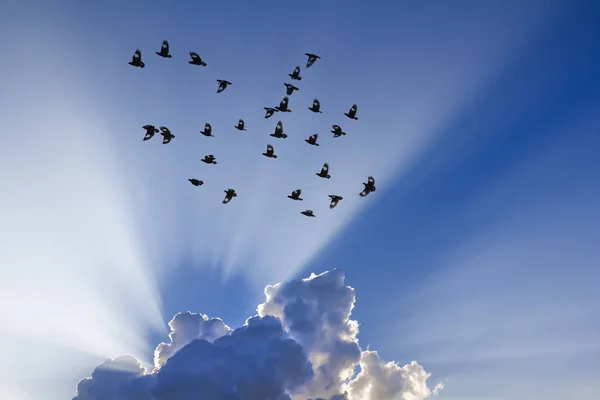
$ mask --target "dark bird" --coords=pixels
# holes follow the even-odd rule
[[[136,49],[132,58],[132,62],[131,60],[128,64],[131,65],[135,67],[144,68],[145,66],[144,62],[142,60],[142,55],[141,50],[137,49]]]
[[[160,133],[163,137],[163,144],[167,144],[170,143],[171,139],[175,138],[175,134],[174,136],[169,129],[163,126],[161,127],[160,128]]]
[[[292,192],[290,196],[289,194],[287,197],[293,200],[297,200],[301,201],[304,199],[300,198],[301,193],[301,189],[297,189]]]
[[[305,53],[305,54],[308,58],[307,62],[306,67],[307,68],[311,67],[315,62],[317,59],[321,58],[320,56],[313,54],[309,53]]]
[[[280,105],[275,107],[276,111],[283,112],[291,112],[291,109],[288,108],[288,104],[289,100],[288,96],[285,96],[280,103]]]
[[[343,200],[343,197],[338,195],[329,195],[329,196],[331,200],[329,208],[331,209],[335,208],[340,201]]]
[[[217,93],[220,93],[225,90],[228,86],[232,84],[231,82],[225,80],[221,80],[217,79],[216,81],[219,83],[219,87],[218,88]]]
[[[311,145],[315,146],[319,146],[319,144],[317,142],[318,134],[314,134],[308,137],[310,138],[306,139],[304,140]]]
[[[216,160],[215,159],[214,155],[210,154],[208,155],[206,155],[201,161],[208,164],[217,164]]]
[[[145,141],[150,140],[155,134],[159,132],[159,128],[158,130],[154,125],[146,125],[142,128],[146,130],[146,133],[143,139]]]
[[[299,88],[293,85],[288,83],[284,83],[284,84],[286,87],[286,93],[288,96],[294,94],[292,93],[296,90],[299,90]]]
[[[300,75],[300,68],[298,65],[294,70],[292,74],[288,74],[291,78],[293,80],[298,80],[298,81],[302,79]]]
[[[265,118],[270,118],[277,110],[274,108],[268,107],[264,107],[264,108],[266,111],[264,119]]]
[[[268,144],[267,147],[267,149],[265,153],[261,153],[265,156],[271,158],[277,158],[278,156],[274,154],[274,149],[272,145]]]
[[[156,52],[156,54],[164,58],[172,58],[172,55],[169,54],[169,44],[167,40],[163,40],[160,52]]]
[[[357,106],[355,103],[346,114],[345,112],[344,115],[351,119],[358,120],[358,117],[356,117],[357,110]]]
[[[222,203],[225,204],[229,203],[234,197],[237,197],[237,194],[234,189],[228,189],[224,191],[226,194],[226,195]]]
[[[246,131],[245,126],[245,124],[243,120],[241,119],[240,118],[236,127],[235,125],[235,128],[241,131]]]
[[[315,174],[318,176],[324,178],[330,179],[331,177],[328,172],[329,171],[329,167],[328,163],[324,163],[324,164],[320,172]]]
[[[331,132],[335,135],[332,137],[338,137],[344,135],[346,135],[346,132],[343,132],[341,127],[338,125],[332,125],[333,130]]]
[[[312,106],[308,108],[310,110],[315,113],[322,113],[322,111],[320,109],[320,103],[318,99],[314,99],[313,102]]]
[[[190,58],[191,56],[191,61],[188,61],[189,64],[196,65],[205,66],[207,65],[196,52],[189,52]]]
[[[360,194],[361,198],[366,196],[370,193],[376,191],[375,182],[374,178],[371,176],[368,177],[368,181],[367,183],[363,183],[364,187],[363,191]]]
[[[201,180],[195,179],[196,178],[191,178],[187,180],[193,185],[196,186],[200,186],[204,184],[205,183]]]
[[[282,121],[278,121],[277,125],[276,125],[274,133],[270,134],[270,136],[272,136],[276,138],[287,138],[288,135],[283,132],[283,126]]]
[[[199,132],[205,136],[210,137],[214,137],[214,135],[212,135],[212,128],[210,123],[206,122],[205,125],[204,130]]]
[[[313,211],[309,209],[309,210],[302,211],[301,214],[302,214],[309,217],[315,217],[314,213]]]

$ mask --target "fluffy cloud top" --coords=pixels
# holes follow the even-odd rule
[[[266,301],[258,307],[256,316],[249,318],[242,327],[232,330],[220,319],[190,312],[177,314],[169,324],[171,330],[170,343],[161,343],[155,351],[154,370],[150,373],[133,356],[123,356],[100,364],[91,375],[78,383],[75,400],[189,400],[199,398],[210,400],[424,400],[438,393],[443,387],[440,383],[432,390],[426,385],[430,375],[416,362],[401,366],[393,362],[385,363],[375,351],[362,351],[357,340],[358,323],[350,318],[355,300],[354,289],[344,284],[344,273],[338,269],[321,274],[270,286],[265,289]]]

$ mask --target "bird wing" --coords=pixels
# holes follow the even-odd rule
[[[267,151],[265,152],[269,155],[273,155],[274,153],[274,149],[272,145],[268,144],[267,147]]]
[[[353,106],[352,104],[351,110],[350,108],[349,114],[354,115],[356,114],[357,110],[357,106],[355,103]]]
[[[200,61],[200,56],[195,52],[189,52],[189,54],[192,59],[193,60],[197,62]]]
[[[167,40],[163,40],[161,48],[167,53],[168,53],[169,48],[169,44]]]
[[[293,74],[295,75],[299,75],[300,73],[300,68],[298,65],[295,69]]]
[[[332,125],[333,130],[336,132],[337,132],[341,131],[341,127],[338,125]]]
[[[241,128],[243,128],[245,124],[243,120],[241,119],[239,119],[238,124]]]
[[[374,186],[375,184],[375,179],[371,176],[369,176],[368,179],[368,185],[370,186]]]
[[[314,109],[318,109],[320,106],[320,102],[316,99],[314,99],[313,102],[313,107]]]
[[[282,109],[287,107],[289,99],[287,96],[285,96],[280,103],[280,108],[282,108]]]
[[[275,132],[276,134],[280,134],[283,133],[283,126],[282,121],[278,121],[277,126],[276,124]]]
[[[170,130],[166,127],[162,126],[161,128],[160,126],[161,134],[164,136],[171,136],[171,134]]]
[[[141,50],[137,49],[136,49],[133,56],[133,60],[134,62],[137,58],[137,60],[141,60]]]
[[[326,175],[328,173],[329,169],[328,163],[324,163],[323,168],[322,166],[321,174]]]
[[[212,129],[211,124],[207,122],[206,124],[205,122],[205,132],[207,133],[211,133]]]

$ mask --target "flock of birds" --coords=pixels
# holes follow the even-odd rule
[[[289,97],[299,88],[289,83],[284,83],[286,90],[286,95],[277,107],[265,107],[265,118],[269,118],[277,112],[289,112],[293,111],[288,107]],[[154,125],[149,124],[142,127],[146,130],[144,141],[152,139],[157,132],[163,136],[163,144],[168,144],[175,137],[167,127],[162,126],[157,129]],[[359,194],[362,198],[370,193],[376,191],[375,179],[371,175],[364,184],[364,188]],[[136,49],[129,64],[135,67],[144,68],[145,64],[142,60],[142,50]],[[195,52],[188,52],[191,58],[189,64],[206,67],[206,62]],[[283,129],[282,121],[278,121],[274,133],[269,135],[275,138],[282,139],[288,138]],[[164,40],[160,50],[155,54],[164,58],[171,58],[168,41]],[[222,203],[227,205],[237,194],[234,189],[230,188],[224,191],[226,195]],[[321,171],[315,174],[321,178],[330,179],[329,166],[325,161]],[[330,209],[335,208],[344,197],[334,194],[330,194]],[[315,54],[305,53],[308,58],[305,68],[309,68],[321,57]],[[226,80],[217,79],[218,87],[216,93],[221,93],[232,83]],[[331,126],[334,139],[346,134],[338,124]],[[271,144],[267,144],[266,152],[262,153],[267,158],[277,158],[274,148]],[[291,80],[299,81],[302,79],[300,66],[296,67],[290,75]],[[357,106],[355,103],[344,115],[350,119],[356,120]],[[307,108],[314,113],[321,113],[319,100],[314,99],[312,106]],[[286,196],[293,200],[302,201],[300,188]],[[201,134],[208,137],[213,137],[211,124],[207,122]],[[214,154],[208,154],[201,161],[207,164],[217,164]],[[313,134],[304,141],[311,145],[320,146],[317,142],[318,134]],[[190,183],[195,186],[202,186],[204,181],[194,178],[189,178]],[[235,129],[245,131],[245,122],[240,118]],[[308,209],[300,212],[305,216],[315,217],[313,210]]]

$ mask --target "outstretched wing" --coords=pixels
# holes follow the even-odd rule
[[[317,134],[313,134],[312,137],[314,137],[315,141],[317,140],[319,135]]]
[[[167,40],[163,40],[161,48],[161,50],[167,54],[168,54],[169,50],[169,44]]]
[[[241,119],[239,119],[238,124],[239,127],[243,129],[245,125],[244,121]]]
[[[370,186],[374,186],[375,184],[375,179],[371,176],[369,176],[368,179],[368,185]]]
[[[162,135],[167,136],[171,136],[171,134],[170,130],[166,127],[162,126],[161,128],[160,126],[161,133]]]
[[[284,109],[287,108],[289,99],[287,96],[285,96],[280,103],[280,108]]]
[[[319,109],[320,107],[320,102],[316,99],[314,99],[313,102],[313,108],[315,109]]]
[[[328,163],[324,163],[323,168],[322,166],[321,174],[325,175],[328,174],[329,168],[329,167]]]
[[[136,49],[132,58],[132,62],[141,61],[141,57],[142,55],[141,50],[137,49]]]
[[[272,145],[268,144],[267,147],[267,151],[265,152],[269,155],[273,155],[274,153],[274,149]]]
[[[300,74],[300,68],[301,67],[297,66],[294,71],[293,74],[297,76]]]
[[[335,132],[339,132],[341,131],[341,127],[338,125],[332,125],[332,127]]]
[[[199,62],[200,60],[200,56],[195,52],[189,52],[190,57],[191,57],[194,62]]]
[[[349,114],[353,116],[356,114],[357,110],[357,106],[355,103],[350,109]]]
[[[275,129],[275,134],[277,134],[278,135],[283,133],[283,126],[282,121],[278,121],[278,122]]]
[[[228,204],[226,203],[230,202],[233,197],[228,191],[223,201],[223,204]]]
[[[205,122],[205,129],[204,129],[206,133],[211,133],[212,129],[211,124],[207,122],[206,124]]]

